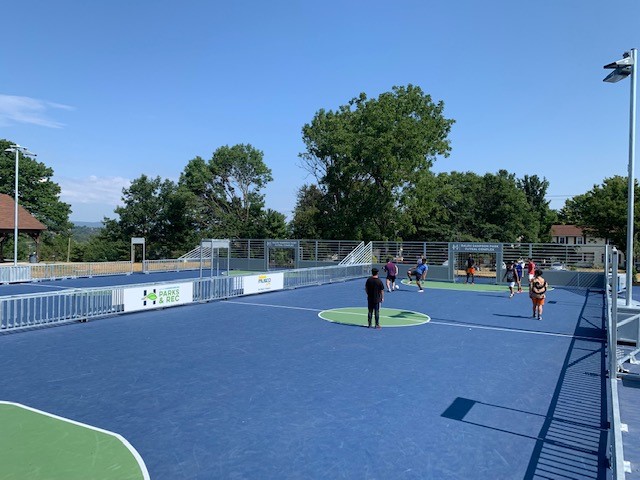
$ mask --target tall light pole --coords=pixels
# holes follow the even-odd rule
[[[634,188],[635,184],[634,177],[635,147],[636,111],[636,87],[637,65],[637,49],[633,48],[629,52],[625,52],[622,59],[611,63],[604,66],[605,69],[614,69],[603,81],[610,83],[615,83],[629,76],[631,85],[630,96],[630,119],[629,142],[628,187],[628,208],[627,231],[626,272],[626,306],[630,306],[632,302],[632,272],[633,268],[634,208]]]
[[[14,258],[13,263],[15,267],[17,264],[18,238],[18,208],[19,188],[18,184],[19,172],[19,153],[21,152],[28,155],[34,156],[36,155],[28,151],[26,147],[15,144],[4,150],[8,152],[15,152],[15,173],[14,196]]]

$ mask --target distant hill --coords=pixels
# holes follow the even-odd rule
[[[74,221],[72,222],[75,226],[80,227],[100,228],[104,227],[103,226],[102,222],[90,222]]]

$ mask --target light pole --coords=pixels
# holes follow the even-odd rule
[[[628,186],[628,208],[627,231],[626,272],[626,306],[630,306],[632,302],[632,287],[634,220],[634,188],[635,184],[634,177],[635,147],[636,102],[637,50],[633,48],[629,52],[625,52],[622,59],[604,66],[605,69],[614,69],[603,81],[610,83],[615,83],[629,76],[631,84],[630,97],[630,120],[629,143]]]
[[[19,153],[22,152],[27,155],[36,156],[27,150],[26,147],[15,144],[4,150],[8,152],[15,152],[15,173],[14,196],[14,258],[13,262],[15,267],[17,264],[18,236],[18,207],[19,189],[18,185],[19,171]]]

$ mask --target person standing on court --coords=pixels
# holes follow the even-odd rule
[[[395,289],[399,289],[399,287],[396,283],[396,277],[398,273],[398,269],[397,265],[393,262],[390,256],[387,260],[387,262],[383,268],[387,274],[386,278],[386,282],[387,290],[390,292]]]
[[[509,298],[512,298],[514,295],[514,288],[518,282],[518,276],[516,266],[516,262],[512,262],[507,266],[503,280],[507,279],[506,280],[509,284],[509,289],[510,293]]]
[[[417,265],[414,269],[409,269],[407,273],[408,273],[409,282],[411,282],[414,276],[419,290],[417,291],[422,294],[425,290],[423,289],[420,281],[426,279],[428,268],[426,264],[426,260],[427,259],[423,258],[418,260]]]
[[[528,274],[528,280],[530,285],[533,280],[535,275],[536,268],[536,264],[533,262],[532,258],[529,258],[527,263],[526,266]]]
[[[524,263],[522,259],[518,259],[518,260],[515,265],[516,270],[517,274],[517,293],[522,293],[522,285],[523,267]]]
[[[465,283],[469,283],[469,277],[471,277],[471,284],[474,284],[475,266],[475,261],[470,253],[467,262],[466,275],[466,279]]]
[[[368,328],[371,328],[372,324],[372,317],[375,317],[375,328],[380,329],[380,305],[384,299],[384,285],[378,276],[379,270],[374,267],[371,271],[372,275],[367,280],[365,284],[365,290],[367,295],[368,307]]]
[[[542,271],[536,268],[533,279],[530,283],[529,290],[533,306],[533,313],[532,317],[542,321],[542,316],[543,306],[545,302],[546,294],[548,285],[546,281],[542,276]]]

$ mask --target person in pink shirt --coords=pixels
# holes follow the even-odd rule
[[[400,288],[396,283],[396,277],[398,273],[398,269],[397,265],[393,262],[391,258],[387,258],[387,262],[383,268],[386,273],[386,284],[388,292],[395,290]]]

